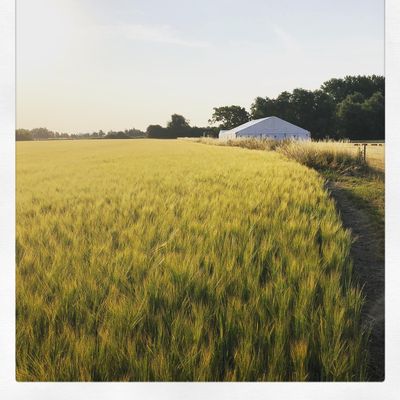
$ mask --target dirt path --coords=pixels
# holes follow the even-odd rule
[[[371,333],[369,346],[370,358],[368,370],[369,380],[374,381],[384,381],[384,331],[385,326],[384,289],[384,252],[378,247],[381,242],[379,235],[374,229],[369,216],[367,212],[361,209],[353,203],[345,188],[340,186],[340,183],[329,182],[327,186],[336,202],[339,211],[341,215],[344,226],[351,230],[354,241],[351,250],[351,254],[353,259],[355,276],[359,283],[362,287],[366,300],[362,314],[363,324],[371,327]]]

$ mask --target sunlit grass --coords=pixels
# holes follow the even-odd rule
[[[356,148],[352,145],[344,142],[326,141],[317,142],[307,141],[289,141],[282,146],[277,150],[286,156],[299,162],[309,167],[321,170],[329,170],[329,169],[343,173],[360,171],[366,168],[360,148]]]
[[[151,380],[208,381],[231,380],[247,381],[326,380],[364,380],[366,367],[365,338],[360,325],[361,293],[351,281],[350,234],[343,229],[333,203],[329,198],[317,173],[276,153],[215,146],[205,146],[192,142],[147,140],[117,141],[26,142],[17,144],[17,326],[16,337],[17,379],[24,381],[116,380],[145,381]]]
[[[347,141],[335,141],[331,140],[321,141],[312,141],[290,140],[279,141],[268,139],[261,139],[243,138],[231,140],[223,140],[208,138],[191,139],[198,142],[223,146],[239,147],[256,150],[274,150],[309,167],[321,170],[332,170],[343,174],[363,172],[384,172],[384,145],[375,146],[367,145],[366,160],[364,160],[363,153],[363,147]]]

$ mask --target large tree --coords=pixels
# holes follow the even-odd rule
[[[347,96],[343,101],[339,103],[337,110],[339,133],[342,137],[353,139],[363,139],[365,132],[367,126],[366,115],[363,105],[365,98],[361,93],[357,92]]]
[[[149,125],[146,131],[146,136],[150,138],[154,138],[171,139],[179,137],[190,136],[201,136],[199,132],[200,128],[194,128],[190,127],[188,119],[187,121],[182,115],[176,114],[171,115],[171,120],[167,123],[167,127],[163,127],[159,125]]]
[[[381,92],[375,92],[372,96],[364,101],[363,107],[367,116],[368,124],[367,139],[373,140],[378,139],[385,139],[385,102],[384,97]]]
[[[272,115],[272,111],[273,107],[272,102],[274,101],[267,97],[263,98],[264,97],[256,97],[250,108],[250,115],[252,120],[257,119],[264,118],[264,117]]]
[[[376,92],[367,99],[361,93],[357,92],[346,97],[337,107],[337,113],[339,132],[342,137],[348,138],[354,140],[360,140],[367,139],[371,140],[384,139],[385,135],[384,106],[384,98],[381,92]]]
[[[338,138],[337,133],[336,124],[336,105],[334,101],[331,96],[321,90],[316,90],[313,92],[314,98],[314,104],[312,124],[309,130],[311,131],[313,139],[323,139],[328,137],[333,138]]]
[[[315,106],[314,97],[314,93],[311,91],[299,88],[294,89],[290,98],[291,109],[291,113],[290,117],[293,123],[300,125],[306,129],[310,130],[312,128],[313,124]]]
[[[19,141],[29,141],[33,140],[33,138],[30,131],[26,129],[17,129],[16,132],[16,140]]]
[[[257,97],[251,106],[251,119],[257,119],[272,116],[276,116],[286,120],[290,122],[295,123],[296,118],[294,113],[293,104],[293,95],[285,90],[275,99]]]
[[[309,130],[314,139],[332,138],[369,139],[384,139],[384,77],[373,75],[371,76],[348,76],[342,79],[332,79],[324,83],[319,90],[311,91],[303,89],[295,89],[291,92],[283,91],[276,99],[257,97],[251,106],[251,118],[256,119],[271,116],[276,116]]]
[[[149,125],[147,128],[146,132],[146,136],[149,138],[165,138],[166,136],[165,131],[166,129],[159,125]]]
[[[300,126],[310,131],[314,138],[323,138],[327,136],[333,137],[335,133],[334,129],[335,105],[333,101],[329,95],[319,90],[313,92],[308,90],[300,89],[296,89],[291,93],[287,92],[283,92],[275,99],[257,97],[251,107],[251,115],[252,119],[256,119],[271,116],[277,116],[290,122]]]
[[[372,75],[370,76],[363,76],[360,75],[356,76],[348,76],[339,79],[335,78],[329,80],[323,83],[321,87],[322,90],[332,96],[332,97],[337,104],[341,102],[349,95],[356,93],[361,93],[365,98],[369,98],[376,92],[380,92],[384,97],[385,85],[385,80],[383,76]]]
[[[36,139],[44,139],[53,138],[54,136],[54,132],[51,131],[46,128],[35,128],[30,131],[33,138]]]
[[[230,105],[232,106],[215,107],[212,117],[208,123],[215,124],[219,123],[219,129],[230,129],[249,121],[249,115],[245,108],[235,105]]]
[[[172,116],[171,114],[171,119],[167,124],[168,136],[172,138],[188,136],[188,135],[190,128],[189,121],[185,119],[186,118],[181,115],[177,114],[173,114]]]

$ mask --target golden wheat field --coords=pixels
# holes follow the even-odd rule
[[[17,379],[23,381],[270,381],[336,380],[355,381],[366,379],[366,335],[360,324],[362,293],[351,280],[350,235],[342,226],[334,205],[317,173],[275,152],[259,151],[173,140],[90,140],[86,141],[17,142],[16,345]]]

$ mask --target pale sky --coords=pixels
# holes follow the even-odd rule
[[[378,0],[174,0],[17,0],[17,128],[47,127],[52,130],[71,133],[128,129],[133,127],[144,130],[150,124],[165,124],[173,113],[183,114],[192,125],[207,126],[213,107],[236,104],[249,108],[256,96],[276,97],[282,91],[297,88],[316,89],[326,80],[347,75],[384,74],[384,0]]]

